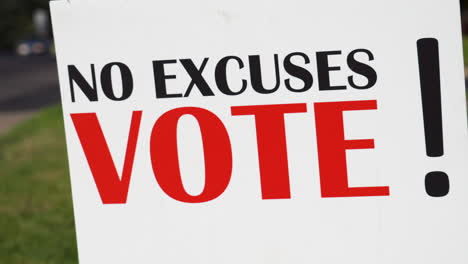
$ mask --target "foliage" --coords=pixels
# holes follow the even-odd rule
[[[48,0],[0,0],[0,49],[11,49],[16,43],[16,42],[33,34],[32,19],[33,11],[38,8],[42,8],[48,11]]]

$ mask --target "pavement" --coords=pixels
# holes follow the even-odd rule
[[[55,59],[49,56],[31,57],[21,57],[6,55],[0,56],[0,135],[6,133],[13,127],[19,123],[29,118],[43,108],[60,102],[60,94],[58,82],[57,71]]]

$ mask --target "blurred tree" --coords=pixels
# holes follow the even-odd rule
[[[0,0],[0,49],[9,49],[13,48],[16,42],[33,34],[32,17],[33,11],[38,8],[43,8],[48,10],[48,0]]]

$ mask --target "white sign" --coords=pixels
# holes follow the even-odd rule
[[[51,2],[71,175],[80,261],[85,264],[96,263],[312,264],[393,264],[397,263],[468,264],[468,139],[459,8],[458,0],[401,0],[385,1],[367,0],[221,1],[217,0],[133,1],[63,1]]]

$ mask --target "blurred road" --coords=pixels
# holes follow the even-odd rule
[[[29,117],[36,112],[46,106],[60,102],[60,97],[55,59],[48,56],[36,57],[27,57],[27,58],[5,55],[7,56],[0,56],[0,134],[4,133],[14,125]]]

